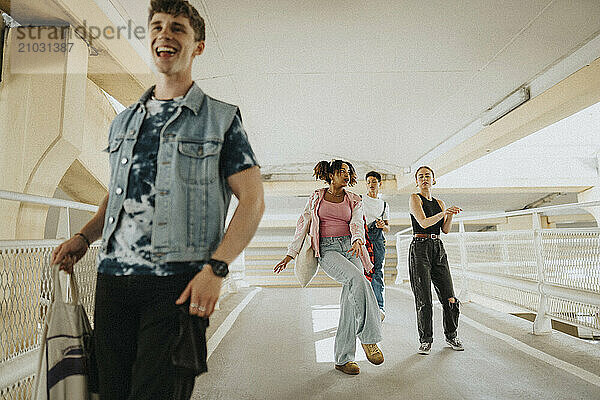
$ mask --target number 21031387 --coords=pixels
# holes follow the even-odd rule
[[[18,53],[61,53],[70,52],[74,44],[65,42],[60,43],[56,42],[35,42],[31,43],[18,43]]]

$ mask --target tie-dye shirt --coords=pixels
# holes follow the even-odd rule
[[[176,111],[182,97],[167,101],[151,99],[146,103],[147,113],[134,148],[132,164],[128,179],[128,188],[117,227],[110,240],[107,251],[99,253],[99,273],[113,275],[149,275],[166,276],[200,269],[204,262],[175,262],[159,264],[151,262],[151,238],[156,190],[155,183],[157,168],[157,158],[161,129]],[[237,115],[225,136],[220,159],[220,167],[221,175],[226,178],[236,173],[258,164],[240,119]]]

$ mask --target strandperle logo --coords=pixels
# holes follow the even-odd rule
[[[99,56],[107,47],[109,40],[117,40],[123,44],[129,46],[128,42],[139,40],[145,41],[147,34],[147,27],[137,25],[130,19],[126,24],[118,26],[111,25],[103,26],[90,25],[84,20],[81,25],[41,26],[10,26],[10,71],[15,74],[63,74],[67,69],[71,73],[85,74],[89,72],[87,62],[75,62],[75,60],[83,60],[86,50],[89,56]],[[118,64],[104,63],[102,67],[102,73],[119,73]],[[71,63],[65,63],[65,56],[75,53]],[[99,68],[99,64],[90,64],[92,68]],[[146,73],[145,68],[138,72]]]
[[[16,39],[22,41],[63,40],[72,39],[74,35],[83,39],[93,46],[93,41],[101,38],[110,40],[115,39],[134,39],[143,40],[146,36],[146,28],[135,24],[132,20],[128,20],[127,25],[115,26],[107,26],[101,27],[93,25],[88,25],[84,19],[83,24],[74,27],[69,25],[61,26],[21,26],[14,28],[16,31]]]

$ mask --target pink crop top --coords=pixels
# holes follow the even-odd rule
[[[352,212],[347,195],[341,203],[335,203],[324,200],[322,200],[318,210],[318,214],[320,221],[320,237],[336,237],[350,235],[349,223],[352,216]]]

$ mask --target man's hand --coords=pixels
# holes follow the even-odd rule
[[[84,239],[78,236],[75,236],[62,243],[52,252],[51,265],[59,264],[59,270],[63,270],[70,274],[72,273],[74,264],[80,260],[84,256],[88,249],[87,244]]]
[[[214,274],[210,265],[205,264],[202,270],[193,277],[175,303],[179,305],[185,303],[189,297],[190,301],[189,314],[201,317],[208,317],[213,313],[215,305],[218,300],[220,295],[223,278],[219,277]]]
[[[376,222],[376,227],[380,229],[383,229],[385,226],[385,222],[381,219],[377,219]]]

